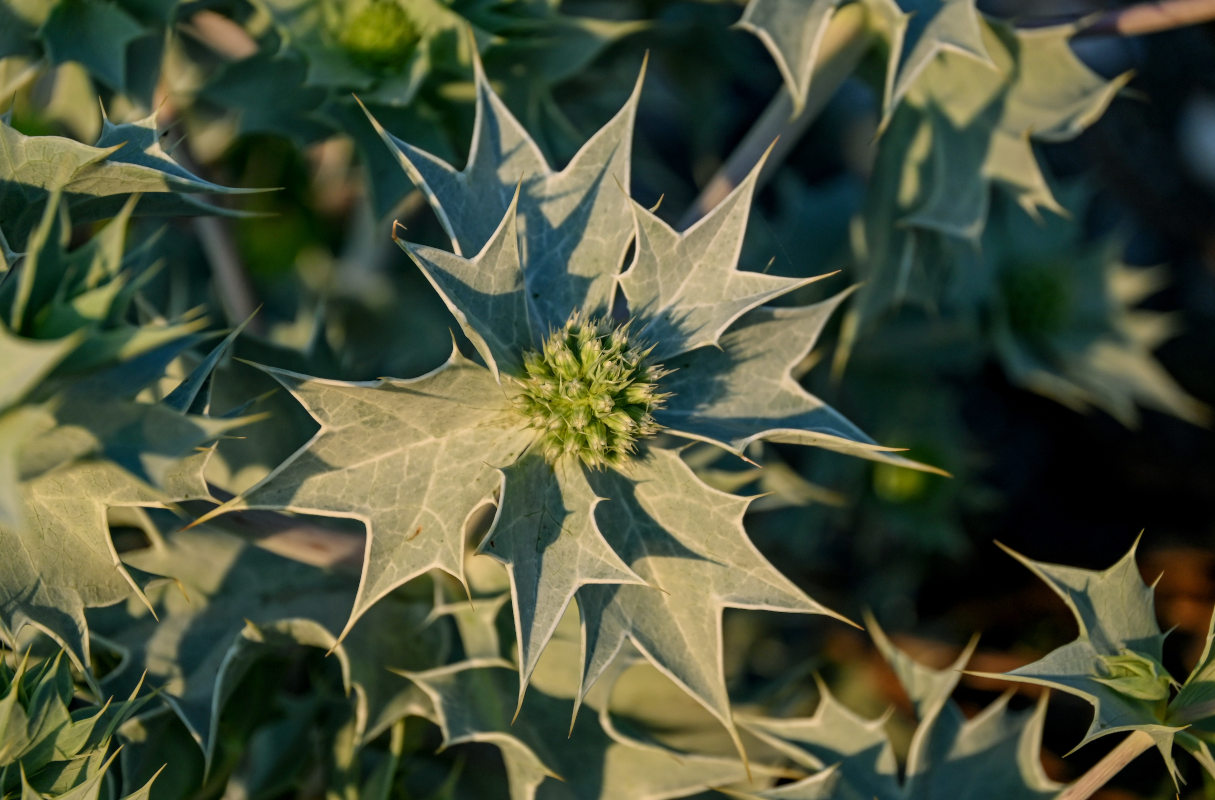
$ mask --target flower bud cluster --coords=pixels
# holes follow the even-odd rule
[[[417,44],[419,37],[418,30],[399,0],[332,0],[326,7],[328,25],[340,46],[355,61],[371,71],[396,71],[406,62]]]
[[[526,417],[529,426],[541,432],[539,443],[545,458],[551,463],[563,456],[576,456],[591,469],[619,464],[634,452],[638,440],[654,435],[660,429],[652,413],[662,407],[669,394],[659,392],[657,381],[669,372],[658,365],[645,363],[652,347],[641,347],[629,340],[629,325],[617,326],[606,320],[588,319],[576,311],[561,329],[551,331],[540,350],[524,354],[525,376],[518,380],[522,390],[514,399],[516,409]]]

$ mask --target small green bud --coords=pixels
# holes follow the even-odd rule
[[[561,329],[551,332],[539,350],[523,354],[524,375],[518,379],[521,390],[514,402],[529,426],[540,431],[540,449],[547,460],[576,455],[587,467],[598,468],[619,463],[635,452],[637,440],[656,434],[661,428],[653,419],[653,412],[661,408],[670,394],[660,392],[653,376],[664,376],[668,371],[644,361],[651,348],[638,346],[628,337],[628,324],[618,327],[605,320],[590,320],[575,312]]]
[[[375,71],[390,71],[401,68],[411,55],[419,40],[418,30],[399,0],[350,0],[346,2],[331,0],[326,10],[328,26],[342,49],[355,61],[365,68]]]
[[[1093,678],[1098,682],[1128,697],[1153,702],[1167,701],[1176,682],[1163,666],[1154,657],[1124,649],[1120,655],[1100,655],[1101,666],[1106,672],[1106,676]]]

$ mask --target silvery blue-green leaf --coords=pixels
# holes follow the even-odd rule
[[[1019,31],[1004,24],[984,21],[982,42],[991,59],[990,64],[975,63],[974,58],[950,51],[942,52],[921,70],[921,79],[906,93],[906,101],[924,113],[933,142],[929,165],[935,176],[913,203],[908,222],[919,227],[938,228],[946,233],[982,230],[982,216],[977,227],[945,221],[962,215],[971,194],[964,188],[974,181],[1008,190],[1021,206],[1032,212],[1040,208],[1060,210],[1037,163],[1030,140],[1061,141],[1071,139],[1098,119],[1129,78],[1128,74],[1110,81],[1095,73],[1074,55],[1069,42],[1076,29],[1067,25]],[[958,153],[970,153],[975,157],[958,159]]]
[[[1108,734],[1124,731],[1142,731],[1150,735],[1164,757],[1171,774],[1177,775],[1172,756],[1173,736],[1184,727],[1169,722],[1167,713],[1170,677],[1161,665],[1163,636],[1156,621],[1152,588],[1144,584],[1135,561],[1136,544],[1116,563],[1103,572],[1035,561],[1003,548],[1033,572],[1064,600],[1079,624],[1079,637],[1035,662],[1003,674],[980,673],[993,677],[1057,688],[1084,699],[1094,707],[1093,719],[1081,745]],[[1143,678],[1125,684],[1125,680],[1154,671],[1158,677],[1145,683],[1156,683],[1161,692],[1149,700]]]
[[[1210,419],[1210,409],[1183,390],[1156,359],[1151,351],[1177,332],[1172,316],[1134,307],[1164,287],[1167,277],[1158,269],[1133,268],[1120,263],[1122,245],[1116,238],[1086,239],[1081,219],[1090,199],[1081,186],[1065,186],[1059,191],[1070,215],[1037,220],[1014,207],[993,216],[983,243],[983,257],[976,263],[985,280],[990,323],[990,338],[996,355],[1013,381],[1078,411],[1099,407],[1127,426],[1137,425],[1140,405],[1160,410],[1201,426]]]
[[[879,317],[908,300],[932,309],[970,291],[978,242],[987,225],[993,189],[1007,194],[1032,217],[1041,211],[1063,212],[1035,156],[1033,142],[1070,140],[1098,119],[1130,76],[1108,80],[1090,70],[1069,48],[1074,26],[1056,26],[1026,30],[980,18],[983,45],[991,64],[980,63],[971,56],[945,49],[927,64],[887,119],[878,144],[856,255],[864,288],[845,322],[837,366],[843,365],[858,335]]]
[[[161,505],[167,498],[113,463],[85,461],[54,469],[21,484],[22,514],[18,527],[0,523],[0,549],[9,555],[0,566],[0,631],[10,643],[27,624],[46,632],[70,653],[76,664],[89,664],[89,645],[84,607],[110,605],[139,590],[119,560],[111,541],[106,518],[107,509],[114,506]]]
[[[125,554],[126,563],[143,571],[169,577],[146,587],[154,618],[148,607],[133,603],[93,612],[93,626],[100,641],[125,655],[121,668],[105,678],[104,686],[126,689],[147,669],[146,681],[161,694],[186,725],[209,762],[215,752],[215,722],[229,696],[249,666],[274,647],[291,643],[332,650],[339,663],[344,681],[353,694],[358,738],[379,735],[394,719],[411,687],[385,668],[425,668],[441,661],[447,649],[442,628],[426,625],[428,607],[404,601],[387,601],[339,645],[335,634],[344,624],[355,586],[348,578],[279,557],[212,528],[182,531],[148,549]]]
[[[808,597],[765,559],[746,536],[741,520],[750,500],[712,489],[700,481],[675,451],[651,447],[643,456],[614,471],[589,474],[592,490],[603,499],[596,508],[596,519],[618,555],[647,585],[585,586],[577,593],[585,640],[582,696],[601,677],[626,641],[632,641],[651,662],[705,706],[728,730],[741,751],[731,714],[722,665],[721,613],[727,607],[839,616]]]
[[[641,76],[631,96],[619,113],[593,136],[560,173],[552,169],[529,134],[493,92],[478,64],[476,72],[477,108],[474,136],[467,165],[461,172],[440,159],[403,142],[371,120],[412,180],[425,192],[459,255],[479,252],[494,235],[518,191],[517,216],[526,287],[538,315],[531,328],[545,331],[563,324],[575,308],[596,316],[610,312],[616,278],[633,235],[632,227],[621,222],[630,218],[631,202],[628,195],[632,128],[641,86]]]
[[[522,354],[537,348],[547,330],[542,324],[542,315],[527,286],[520,258],[520,248],[516,216],[518,196],[517,191],[496,231],[477,255],[469,259],[441,250],[398,241],[430,281],[497,379],[500,372],[516,375],[523,373]]]
[[[760,160],[746,177],[725,199],[685,232],[678,233],[655,215],[634,201],[632,210],[637,230],[633,262],[620,279],[633,318],[638,319],[636,336],[655,345],[650,357],[659,362],[697,348],[718,344],[723,332],[746,311],[815,280],[779,277],[736,269],[755,188],[764,160]]]
[[[73,2],[69,0],[56,3],[39,31],[51,61],[56,64],[73,61],[83,64],[95,78],[117,91],[125,89],[127,46],[145,32],[140,23],[119,6],[112,3],[90,2]]]
[[[645,584],[644,580],[627,567],[605,538],[595,519],[600,498],[595,495],[582,464],[565,459],[550,467],[540,455],[529,452],[504,470],[498,523],[477,550],[504,563],[510,577],[520,662],[520,706],[527,681],[572,599],[581,587],[597,584]]]
[[[885,105],[887,114],[898,105],[929,64],[944,52],[971,58],[970,69],[992,65],[983,38],[983,25],[974,0],[872,0],[877,11],[887,18],[892,37],[890,63],[888,70]],[[954,68],[966,68],[960,61]]]
[[[793,759],[799,766],[817,771],[803,780],[753,795],[764,800],[927,800],[944,797],[967,800],[1043,800],[1057,795],[1061,787],[1046,776],[1041,763],[1041,739],[1046,707],[1044,698],[1031,713],[1008,711],[1009,694],[1001,697],[969,720],[950,697],[961,675],[960,671],[974,650],[974,641],[950,667],[940,670],[925,667],[895,648],[872,619],[869,626],[879,650],[891,665],[911,700],[917,720],[902,778],[884,731],[885,717],[867,720],[847,709],[820,683],[820,702],[813,717],[796,719],[742,718],[740,724]]]
[[[268,508],[352,518],[366,525],[368,539],[362,579],[345,631],[379,598],[415,577],[437,567],[463,581],[465,523],[478,507],[491,501],[501,482],[497,470],[513,462],[534,437],[520,424],[503,391],[490,372],[454,353],[444,365],[421,378],[351,383],[315,379],[293,373],[268,369],[321,424],[313,438],[257,485],[219,509]]]
[[[236,339],[244,329],[250,320],[246,320],[234,329],[200,361],[185,379],[164,398],[163,404],[184,414],[204,414],[210,411],[211,384],[214,371],[221,361],[230,351]]]
[[[510,663],[489,659],[467,661],[424,672],[407,673],[433,700],[436,722],[442,730],[445,747],[465,742],[488,742],[501,750],[506,767],[511,800],[611,800],[615,798],[646,800],[680,797],[745,779],[747,773],[739,760],[669,750],[622,737],[591,715],[578,720],[567,738],[563,733],[568,721],[568,699],[534,690],[512,725],[513,701],[517,678]]]
[[[705,347],[666,360],[663,366],[674,371],[661,384],[671,394],[666,407],[654,416],[675,435],[711,442],[738,454],[752,441],[763,440],[812,445],[870,459],[934,470],[891,454],[892,448],[878,446],[838,412],[800,386],[790,371],[812,348],[828,318],[850,292],[843,292],[828,300],[808,306],[789,308],[758,308],[745,315],[718,340],[719,347]]]
[[[798,113],[806,101],[819,49],[829,22],[842,0],[750,0],[737,26],[758,36],[771,54],[793,99],[794,113]]]
[[[20,252],[41,216],[50,193],[61,189],[75,222],[81,223],[115,216],[131,194],[144,193],[136,213],[158,214],[232,213],[188,195],[205,191],[225,194],[261,191],[220,187],[190,176],[151,141],[146,123],[112,127],[105,135],[106,147],[95,147],[58,136],[27,136],[0,120],[0,148],[6,155],[0,162],[0,218],[9,246]]]

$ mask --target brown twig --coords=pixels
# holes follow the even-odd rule
[[[1078,31],[1078,35],[1110,35],[1129,36],[1150,34],[1215,20],[1215,0],[1160,0],[1156,2],[1147,2],[1107,11],[1093,17],[1091,21],[1082,22],[1083,27]]]

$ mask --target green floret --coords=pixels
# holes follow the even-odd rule
[[[617,326],[606,320],[585,319],[576,311],[561,329],[551,332],[540,351],[524,353],[525,376],[518,380],[522,390],[515,399],[515,405],[531,427],[540,431],[540,449],[550,464],[563,456],[577,456],[591,469],[618,464],[635,452],[637,442],[660,431],[652,413],[663,406],[669,395],[658,391],[658,379],[669,373],[659,365],[645,363],[651,349],[630,341],[629,325]]]

